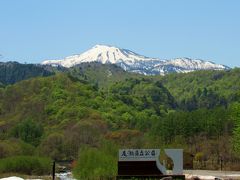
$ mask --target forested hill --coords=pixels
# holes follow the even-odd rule
[[[55,72],[65,72],[66,70],[66,68],[60,67],[54,67],[46,65],[34,64],[23,64],[16,62],[11,61],[9,62],[0,62],[0,86],[3,85],[13,84],[20,81],[31,78],[36,77],[42,77],[49,76],[55,74]]]
[[[231,70],[225,71],[198,71],[189,73],[173,74],[168,75],[163,77],[157,76],[153,78],[160,80],[163,84],[169,91],[178,103],[180,108],[187,110],[192,110],[205,107],[208,108],[212,108],[216,106],[226,106],[232,102],[236,102],[240,100],[240,68],[236,68]]]
[[[81,115],[95,111],[103,115],[115,128],[117,122],[119,127],[127,127],[128,122],[127,121],[131,119],[138,123],[137,113],[141,113],[161,115],[172,109],[176,108],[176,104],[173,98],[166,88],[164,88],[160,82],[156,82],[152,80],[146,79],[139,80],[137,79],[128,79],[123,82],[116,83],[106,90],[100,90],[95,86],[88,82],[79,80],[72,76],[67,74],[60,73],[54,76],[37,78],[29,80],[22,81],[13,85],[0,89],[0,108],[2,124],[6,124],[20,121],[24,119],[32,119],[56,126],[58,126],[62,123],[70,124],[72,120],[76,119],[77,121],[81,119]],[[67,119],[64,119],[65,115]]]
[[[32,64],[21,64],[17,62],[8,62],[4,63],[0,62],[0,83],[1,83],[5,85],[9,84],[13,84],[19,81],[33,77],[40,76],[48,76],[53,74],[53,72],[46,70],[43,66]]]
[[[239,95],[240,83],[239,79],[240,75],[240,69],[238,68],[233,69],[225,71],[217,71],[213,70],[205,71],[197,71],[189,73],[175,73],[169,74],[165,76],[146,76],[128,72],[124,71],[120,68],[115,65],[103,65],[99,63],[84,63],[80,65],[70,69],[70,74],[75,77],[85,80],[100,88],[107,88],[113,84],[117,82],[125,82],[125,80],[131,78],[140,80],[143,79],[147,79],[155,81],[160,81],[164,87],[168,90],[173,97],[176,102],[179,109],[190,111],[195,110],[199,108],[213,108],[217,106],[223,106],[225,107],[232,102],[235,102],[239,100]]]
[[[138,77],[142,75],[134,73],[130,73],[125,71],[121,68],[116,65],[110,64],[103,65],[103,64],[95,62],[89,63],[84,63],[75,66],[71,68],[66,68],[59,66],[55,66],[36,64],[23,64],[16,62],[0,62],[0,87],[4,85],[13,84],[20,81],[35,77],[44,77],[52,75],[59,72],[63,72],[68,73],[77,78],[81,80],[87,81],[100,87],[105,88],[109,86],[107,85],[112,83],[124,80],[130,77]]]
[[[145,76],[135,73],[131,73],[123,70],[123,69],[116,65],[112,64],[102,64],[98,62],[92,62],[90,63],[82,63],[73,67],[68,69],[68,73],[72,76],[77,78],[80,80],[84,80],[89,82],[96,86],[96,85],[100,88],[106,89],[107,88],[113,83],[126,80],[128,78],[132,78],[143,77]]]
[[[184,74],[172,74],[165,76],[145,76],[128,73],[112,65],[86,64],[84,66],[76,67],[66,71],[56,73],[46,77],[37,77],[0,87],[0,158],[21,155],[47,156],[53,159],[77,159],[82,164],[78,171],[84,180],[95,173],[94,168],[104,167],[102,173],[116,175],[116,155],[118,148],[181,148],[193,157],[197,168],[218,169],[220,156],[224,161],[229,170],[240,170],[239,164],[233,164],[239,160],[240,148],[240,105],[239,101],[240,83],[240,69],[235,69],[228,71],[201,71]],[[91,161],[85,162],[84,157],[93,157]],[[94,171],[84,174],[89,167]]]

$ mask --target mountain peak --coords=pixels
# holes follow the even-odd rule
[[[114,47],[114,46],[102,44],[95,44],[97,45],[93,46],[92,50],[94,48],[107,48]],[[116,48],[116,47],[115,46],[115,48]]]
[[[125,49],[118,48],[113,46],[97,44],[93,47],[82,54],[70,56],[65,58],[61,60],[47,60],[42,63],[42,64],[46,64],[59,65],[66,67],[71,67],[78,64],[86,62],[99,62],[104,64],[106,63],[110,63],[114,64],[121,63],[131,64],[136,62],[137,61],[156,60],[156,58],[149,58],[138,54],[132,51]]]
[[[114,53],[121,52],[121,49],[117,47],[109,45],[98,44],[92,47],[92,48],[85,52],[85,53],[87,52],[96,54],[96,53],[98,54],[107,53],[105,52],[110,53]]]
[[[161,74],[163,75],[172,72],[188,72],[196,70],[204,70],[211,69],[215,70],[230,69],[226,66],[220,65],[213,63],[209,61],[204,61],[199,59],[183,58],[179,58],[168,60],[161,60],[157,58],[152,58],[141,55],[127,49],[124,49],[109,45],[97,44],[90,49],[83,53],[77,55],[69,56],[61,60],[47,60],[42,63],[43,64],[60,65],[66,67],[71,67],[82,63],[89,62],[99,62],[103,64],[109,63],[110,64],[116,64],[123,68],[124,70],[144,74]]]

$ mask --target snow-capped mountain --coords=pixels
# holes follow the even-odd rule
[[[156,58],[151,58],[143,56],[126,49],[122,49],[111,46],[103,45],[97,45],[95,46],[89,50],[81,54],[77,55],[69,56],[62,60],[47,60],[42,63],[43,64],[50,64],[61,65],[65,67],[71,67],[78,64],[86,62],[96,62],[94,61],[100,62],[104,64],[107,63],[116,64],[121,63],[125,63],[129,65],[135,64],[135,63],[143,61],[156,61],[160,60]]]
[[[97,45],[89,50],[81,54],[67,57],[61,60],[47,60],[41,63],[44,64],[48,64],[66,67],[70,67],[86,62],[99,62],[104,64],[107,63],[116,64],[123,68],[125,71],[135,72],[148,75],[160,74],[162,75],[173,72],[188,72],[196,70],[207,70],[211,69],[216,70],[220,70],[229,69],[229,67],[213,63],[213,62],[187,58],[180,58],[169,60],[163,60],[156,58],[152,58],[141,55],[129,50],[125,49],[121,49],[113,46],[101,45]]]

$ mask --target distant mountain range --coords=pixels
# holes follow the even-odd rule
[[[49,76],[55,74],[55,72],[68,72],[74,76],[82,79],[86,79],[86,74],[91,74],[87,77],[93,82],[95,82],[100,78],[100,86],[104,86],[105,81],[115,81],[115,78],[111,80],[110,75],[113,74],[118,74],[119,78],[117,79],[123,79],[127,76],[133,76],[142,74],[145,75],[165,75],[171,73],[184,73],[199,70],[226,70],[231,69],[224,65],[215,64],[213,62],[196,59],[184,58],[178,58],[170,60],[165,60],[147,57],[126,49],[121,49],[116,47],[103,45],[97,45],[89,50],[81,54],[67,57],[61,60],[48,60],[44,61],[40,64],[21,64],[17,62],[0,62],[0,86],[9,84],[13,84],[19,81],[39,76]],[[125,73],[128,72],[135,72],[133,73]]]
[[[103,64],[115,64],[119,66],[125,70],[130,72],[134,72],[147,75],[163,75],[175,72],[180,73],[184,73],[193,71],[198,70],[222,70],[231,69],[227,66],[213,63],[213,62],[198,59],[184,58],[179,58],[168,60],[164,60],[157,58],[152,58],[141,55],[129,50],[106,45],[97,45],[89,50],[81,54],[70,56],[60,60],[46,60],[41,63],[45,65],[61,66],[69,68],[82,63],[91,62],[99,62]]]

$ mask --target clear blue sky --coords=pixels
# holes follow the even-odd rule
[[[37,63],[47,59],[56,59],[83,52],[96,44],[107,44],[129,49],[141,54],[152,57],[167,58],[184,57],[199,58],[234,67],[240,65],[240,0],[84,0],[0,0],[0,54],[2,54],[0,61],[15,60],[21,62],[28,62]]]

